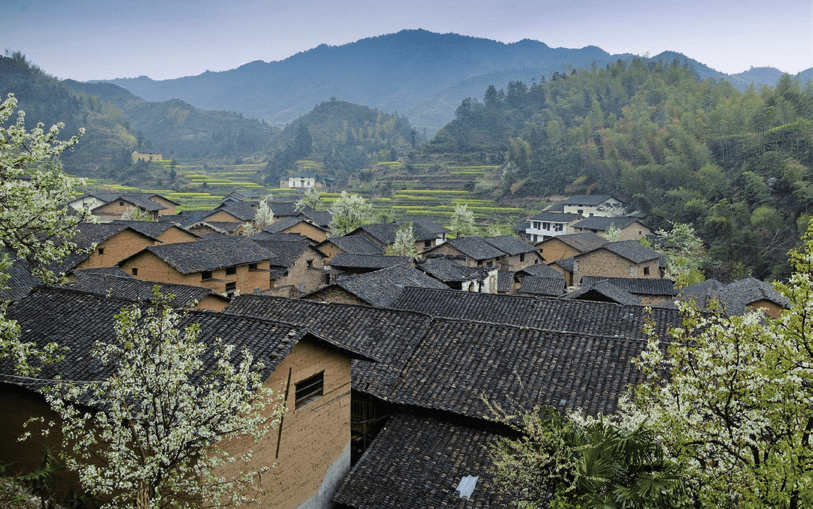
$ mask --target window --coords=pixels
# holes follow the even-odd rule
[[[538,221],[534,221],[533,224],[533,228],[539,230],[541,226],[541,222]]]
[[[257,270],[257,263],[252,263],[248,265],[249,270]]]
[[[649,275],[650,273],[649,267],[644,267],[643,270],[643,274],[645,275]]]
[[[228,282],[230,283],[226,283],[225,288],[226,294],[230,297],[231,297],[235,294],[236,290],[236,282]]]
[[[131,269],[131,273],[133,276],[137,276],[138,274],[138,270],[137,268],[133,268]]]
[[[313,266],[313,260],[307,260],[306,263],[306,267],[308,268],[312,268]]]
[[[526,261],[525,260],[525,255],[524,253],[520,253],[520,257],[519,261],[522,262]]]
[[[124,202],[122,201],[120,201],[119,204],[119,206],[124,206]]]
[[[236,275],[237,270],[236,267],[228,267],[227,269],[226,267],[225,274],[228,275]]]
[[[564,224],[560,223],[558,223],[554,225],[554,231],[558,232],[562,232],[563,230]]]
[[[432,241],[430,240],[425,240],[424,243],[424,248],[430,248],[432,245]]]
[[[311,401],[323,395],[324,385],[324,372],[321,373],[296,383],[295,386],[295,408],[299,408]]]
[[[212,279],[212,272],[210,271],[202,271],[201,274],[202,280]]]
[[[582,210],[584,209],[578,209],[577,212],[578,214],[582,215],[584,211]]]
[[[98,248],[98,253],[99,255],[103,255],[104,253],[104,248]]]
[[[543,222],[542,225],[542,229],[548,231],[546,230],[550,230],[550,223],[548,222]]]

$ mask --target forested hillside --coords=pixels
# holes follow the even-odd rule
[[[630,63],[620,62],[593,70],[554,75],[537,83],[512,82],[505,91],[489,87],[481,100],[467,99],[457,108],[456,118],[427,145],[429,153],[472,153],[501,162],[505,158],[515,163],[503,178],[503,190],[522,196],[543,196],[566,193],[611,193],[649,215],[648,222],[656,227],[668,226],[668,221],[693,222],[710,248],[715,261],[708,274],[725,278],[752,272],[756,277],[783,276],[787,270],[786,255],[807,223],[813,198],[810,169],[813,158],[813,88],[784,75],[775,88],[749,88],[741,93],[726,81],[702,80],[690,69],[675,61],[670,64],[636,59]]]
[[[413,129],[405,118],[343,101],[332,100],[321,103],[308,113],[291,124],[273,140],[269,154],[269,161],[265,170],[265,182],[275,185],[279,178],[296,168],[295,161],[307,158],[320,163],[324,174],[340,180],[375,161],[393,161],[406,156],[420,143],[426,140]]]

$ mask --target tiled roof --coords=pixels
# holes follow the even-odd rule
[[[616,287],[636,295],[677,295],[677,291],[674,287],[674,282],[668,279],[654,278],[627,278],[613,277],[591,276],[583,276],[581,283],[584,286],[588,286],[603,280],[611,283]]]
[[[558,271],[543,263],[538,263],[540,264],[531,265],[522,269],[519,271],[517,271],[520,275],[524,273],[529,275],[546,278],[563,278],[563,274]]]
[[[633,240],[627,240],[629,241],[612,242],[605,244],[593,252],[604,249],[635,263],[640,263],[661,258],[660,253],[644,246],[638,242]],[[588,253],[584,253],[574,256],[575,259]]]
[[[364,236],[358,235],[333,237],[326,240],[319,245],[331,243],[338,247],[343,253],[362,254],[382,254],[383,249]]]
[[[77,227],[79,232],[70,240],[77,245],[79,249],[86,250],[95,245],[103,243],[123,231],[128,229],[138,234],[148,238],[152,241],[156,240],[155,238],[144,234],[124,224],[106,223],[80,223]],[[67,273],[91,256],[92,252],[78,252],[65,257],[60,265],[58,271]]]
[[[426,218],[416,218],[411,220],[414,228],[416,230],[420,228],[429,234],[433,234],[436,236],[443,236],[441,235],[450,231],[441,225],[430,219]]]
[[[156,238],[170,229],[174,227],[183,229],[179,224],[167,221],[132,221],[114,220],[112,224],[120,224],[131,227],[133,229],[149,237]]]
[[[566,281],[561,277],[541,277],[530,275],[523,278],[521,286],[518,292],[522,294],[546,296],[559,296],[564,293],[566,285]]]
[[[494,267],[470,267],[456,262],[445,257],[439,258],[427,258],[425,262],[418,264],[417,268],[437,279],[444,282],[460,282],[485,279],[488,275],[490,271],[494,270]]]
[[[577,228],[594,230],[605,231],[612,226],[620,230],[625,228],[634,223],[639,222],[636,218],[622,217],[610,217],[593,216],[584,219],[572,225],[573,228]]]
[[[575,262],[574,257],[570,257],[553,261],[550,265],[556,265],[563,268],[567,272],[572,273],[575,266]]]
[[[288,242],[309,242],[308,237],[297,233],[270,233],[261,231],[249,237],[255,241],[265,241]]]
[[[262,231],[270,233],[281,233],[285,230],[294,226],[300,223],[306,223],[318,229],[322,229],[322,228],[309,222],[308,220],[300,217],[292,217],[283,217],[271,224],[264,227]]]
[[[536,244],[537,247],[543,247],[544,249],[545,244],[555,239],[562,242],[571,247],[581,252],[591,251],[609,242],[607,239],[593,232],[584,233],[561,235],[548,239],[542,241]]]
[[[296,202],[289,202],[271,201],[267,203],[273,212],[275,217],[291,217],[299,215],[301,212],[296,210]],[[258,205],[260,203],[256,202],[254,203]]]
[[[537,221],[559,223],[568,223],[582,219],[583,216],[573,213],[568,213],[549,211],[543,211],[529,218],[530,221]]]
[[[511,414],[521,408],[550,405],[560,410],[582,409],[589,415],[614,413],[618,398],[626,392],[628,385],[637,383],[642,375],[632,362],[646,347],[646,340],[608,337],[603,335],[582,335],[497,324],[491,324],[438,318],[432,322],[417,348],[388,391],[370,387],[369,393],[393,403],[455,413],[469,417],[490,420],[496,419],[484,401],[497,402]],[[540,298],[573,305],[575,301],[562,301]]]
[[[270,261],[272,265],[278,267],[292,267],[296,261],[305,251],[309,249],[310,245],[307,241],[303,242],[269,241],[255,241],[258,245],[276,256]]]
[[[202,220],[205,217],[213,213],[213,209],[198,209],[196,210],[187,210],[175,215],[167,215],[159,216],[159,222],[174,222],[179,224],[184,228],[188,227],[197,222]]]
[[[509,293],[513,290],[515,281],[514,279],[515,273],[514,271],[509,271],[499,270],[498,273],[497,291],[500,293]]]
[[[441,288],[449,288],[439,281],[429,276],[409,265],[399,265],[362,274],[346,277],[327,287],[337,286],[359,298],[370,305],[381,307],[387,307],[395,300],[402,289],[408,287]],[[318,290],[310,295],[322,291]]]
[[[231,235],[244,225],[240,222],[218,221],[198,221],[188,227],[189,229],[198,228],[202,226],[207,226],[216,232],[226,235]]]
[[[265,261],[273,259],[275,256],[246,237],[231,237],[211,236],[195,242],[190,242],[151,246],[146,249],[183,274],[188,274]]]
[[[471,237],[462,237],[448,240],[447,243],[463,254],[475,260],[484,260],[494,258],[499,258],[505,254],[503,251],[493,246],[480,237],[473,236]]]
[[[354,362],[352,373],[352,387],[361,391],[375,387],[377,391],[387,391],[417,346],[432,320],[429,316],[417,313],[349,304],[326,303],[300,299],[288,299],[271,296],[246,294],[234,297],[224,312],[250,315],[273,320],[279,320],[312,330],[316,335],[342,344],[355,351],[362,352],[381,361],[377,363],[363,362]]]
[[[23,260],[15,260],[7,272],[9,278],[6,284],[6,288],[0,289],[0,300],[7,301],[17,301],[28,295],[35,287],[42,284],[40,280],[32,275],[27,261]]]
[[[487,237],[482,239],[486,242],[496,248],[511,256],[532,252],[536,252],[536,248],[532,245],[519,239],[513,235],[500,235],[502,236]]]
[[[599,280],[590,285],[583,285],[579,288],[564,295],[563,299],[574,299],[607,302],[613,302],[624,305],[641,305],[641,299],[638,297],[616,286],[612,282],[605,280]]]
[[[319,226],[324,228],[328,228],[330,223],[332,220],[332,214],[328,211],[319,211],[313,210],[308,207],[307,209],[302,211],[300,215],[306,218],[315,224]]]
[[[432,418],[397,413],[392,416],[370,447],[345,478],[333,498],[334,503],[361,509],[439,508],[480,508],[484,509],[510,507],[511,501],[498,493],[491,485],[493,467],[487,448],[496,440],[496,435],[490,432]],[[473,476],[478,478],[470,497],[462,498],[456,489],[465,476]]]
[[[363,225],[347,234],[347,236],[353,236],[360,235],[364,232],[382,244],[392,244],[395,240],[396,232],[400,226],[396,223],[380,223]]]
[[[455,290],[438,290],[422,288],[405,288],[392,304],[392,308],[424,313],[434,316],[567,332],[626,338],[645,338],[642,328],[646,320],[646,314],[643,307],[636,306],[628,307],[607,303],[583,301],[569,301],[558,299],[541,299],[525,296],[463,292]],[[652,309],[652,318],[656,324],[655,333],[666,339],[668,327],[682,324],[679,314],[675,310],[663,309]]]
[[[788,307],[790,303],[788,299],[778,292],[769,284],[749,276],[741,280],[728,284],[724,284],[714,279],[708,280],[683,288],[677,299],[684,301],[694,301],[701,310],[707,310],[711,300],[715,300],[724,305],[727,315],[742,315],[747,310],[749,305],[762,300],[772,302],[783,307]],[[675,300],[657,304],[658,308],[676,309]]]
[[[348,268],[355,269],[367,269],[374,270],[386,268],[404,264],[412,264],[413,257],[405,256],[371,255],[363,254],[339,253],[332,258],[328,265],[333,268],[342,269]]]
[[[72,273],[73,276],[79,278],[86,275],[95,276],[111,276],[128,278],[132,278],[132,276],[124,271],[119,267],[100,267],[80,269],[74,270]]]
[[[607,200],[614,197],[610,195],[574,195],[567,198],[561,202],[564,205],[579,205],[594,206],[598,205]]]
[[[154,212],[166,209],[166,207],[150,199],[151,196],[155,196],[154,194],[138,193],[129,193],[125,194],[120,194],[111,200],[107,200],[106,203],[109,203],[118,200],[126,201],[138,207],[147,211]]]
[[[58,374],[69,380],[100,380],[113,374],[114,365],[105,366],[94,360],[89,352],[96,341],[108,342],[115,337],[114,317],[124,306],[131,305],[131,301],[105,297],[73,290],[41,287],[27,297],[9,308],[9,317],[19,322],[22,341],[42,345],[55,340],[62,346],[69,348],[64,361],[43,366],[40,379],[49,380]],[[201,311],[190,311],[182,316],[181,327],[200,323],[200,341],[212,346],[216,337],[223,338],[226,343],[235,345],[238,352],[247,347],[257,359],[265,362],[264,377],[268,376],[299,340],[311,335],[305,328],[252,317]],[[8,363],[1,363],[2,380],[35,389],[42,385],[34,380],[11,377]],[[211,363],[214,357],[205,355],[204,360]],[[333,347],[344,348],[327,340]]]
[[[165,295],[170,294],[175,295],[170,304],[173,308],[187,308],[191,301],[199,301],[208,296],[213,296],[227,302],[227,298],[215,293],[209,289],[197,286],[162,283],[140,280],[127,275],[121,276],[106,275],[84,271],[78,271],[74,274],[79,280],[62,285],[66,288],[77,290],[101,296],[110,296],[117,299],[149,301],[153,300],[153,288],[159,285],[161,293]]]
[[[224,212],[231,215],[241,222],[253,220],[256,214],[258,202],[255,201],[251,202],[237,202],[229,201],[218,206],[215,210],[211,211],[209,215],[213,215],[219,212]],[[209,216],[204,216],[204,220]]]

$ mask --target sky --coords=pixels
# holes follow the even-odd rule
[[[813,67],[813,0],[493,0],[399,0],[126,0],[0,0],[0,51],[21,51],[29,61],[54,77],[81,81],[145,76],[160,80],[233,69],[251,61],[278,61],[322,44],[340,45],[375,36],[418,28],[440,33],[453,33],[510,43],[525,39],[537,40],[551,47],[576,48],[595,45],[612,54],[623,53],[653,56],[670,49],[725,73],[736,74],[754,67],[774,67],[791,75]]]

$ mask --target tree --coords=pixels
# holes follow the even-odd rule
[[[662,228],[656,231],[657,239],[654,249],[665,256],[666,264],[665,277],[673,280],[679,289],[695,283],[702,282],[705,278],[701,268],[705,260],[706,251],[702,241],[697,235],[693,226],[691,224],[671,222],[672,229],[668,232]]]
[[[609,242],[615,242],[620,241],[621,237],[621,232],[619,228],[614,224],[610,224],[610,225],[607,229],[601,236],[605,238]]]
[[[775,320],[754,309],[743,316],[729,316],[724,313],[702,314],[693,306],[683,306],[683,326],[672,330],[670,344],[662,345],[652,336],[638,363],[645,378],[629,398],[621,399],[622,425],[635,426],[642,422],[661,439],[672,457],[685,466],[691,491],[702,507],[777,507],[796,508],[813,506],[813,330],[813,230],[808,230],[800,249],[790,253],[794,271],[787,284],[778,286],[790,300],[790,307]]]
[[[144,309],[137,304],[123,309],[116,317],[116,339],[107,344],[96,344],[91,354],[104,364],[115,366],[114,374],[101,381],[79,382],[62,381],[46,392],[46,399],[62,420],[61,429],[66,442],[65,461],[69,468],[77,471],[84,489],[109,498],[106,507],[165,508],[219,507],[227,503],[238,504],[247,500],[246,494],[256,483],[259,472],[245,472],[234,478],[219,476],[216,469],[235,461],[248,461],[250,453],[236,458],[219,447],[222,440],[236,437],[261,438],[280,421],[282,406],[271,402],[272,394],[261,378],[262,363],[255,360],[246,348],[237,359],[233,347],[218,339],[213,346],[198,341],[199,328],[197,324],[180,329],[181,316],[169,306],[170,296],[162,297],[156,289],[154,304]],[[88,413],[86,406],[96,409]]]
[[[300,199],[296,203],[295,207],[296,211],[300,212],[307,207],[316,210],[321,200],[320,192],[314,187],[308,187],[305,191]]]
[[[501,437],[489,449],[493,465],[494,483],[500,490],[511,495],[519,507],[584,508],[661,508],[685,506],[685,487],[679,464],[666,458],[663,447],[656,441],[653,433],[642,426],[629,430],[619,427],[604,419],[595,420],[585,426],[565,419],[553,408],[547,407],[525,412],[516,417],[508,416],[499,409],[495,410],[501,421],[509,426],[517,435]]]
[[[466,204],[457,204],[454,212],[451,217],[449,230],[457,237],[473,235],[475,231],[475,225],[473,212],[469,211]]]
[[[411,223],[407,223],[400,225],[395,234],[395,241],[389,246],[388,246],[385,252],[386,255],[401,256],[408,256],[413,257],[417,256],[417,251],[415,245],[416,239],[413,231],[413,227]]]
[[[122,214],[121,219],[122,220],[140,221],[147,222],[153,222],[154,220],[153,216],[149,211],[133,206],[131,206]]]
[[[356,194],[349,194],[343,190],[340,196],[328,210],[332,215],[332,219],[329,226],[334,236],[343,236],[369,221],[372,214],[372,206],[362,197]]]
[[[8,270],[15,261],[26,262],[35,276],[47,283],[57,282],[61,275],[54,273],[52,267],[70,253],[77,251],[77,245],[69,240],[77,233],[77,225],[84,219],[92,217],[88,211],[76,211],[64,205],[77,194],[77,190],[84,185],[85,181],[62,173],[58,161],[59,155],[76,144],[80,134],[64,141],[56,139],[64,124],[55,124],[46,133],[40,123],[31,132],[26,132],[24,111],[18,111],[16,123],[7,127],[2,127],[13,115],[17,102],[13,94],[0,104],[0,198],[0,245],[4,251],[0,264],[0,287],[6,287],[9,280]],[[53,343],[43,350],[37,351],[32,344],[23,344],[18,341],[19,336],[15,323],[5,319],[5,304],[0,304],[0,358],[11,357],[18,371],[28,373],[36,371],[27,361],[31,355],[43,360],[52,359],[58,345]]]
[[[251,236],[263,230],[264,226],[265,227],[274,223],[274,214],[267,200],[260,200],[253,222],[244,223],[243,235]]]

